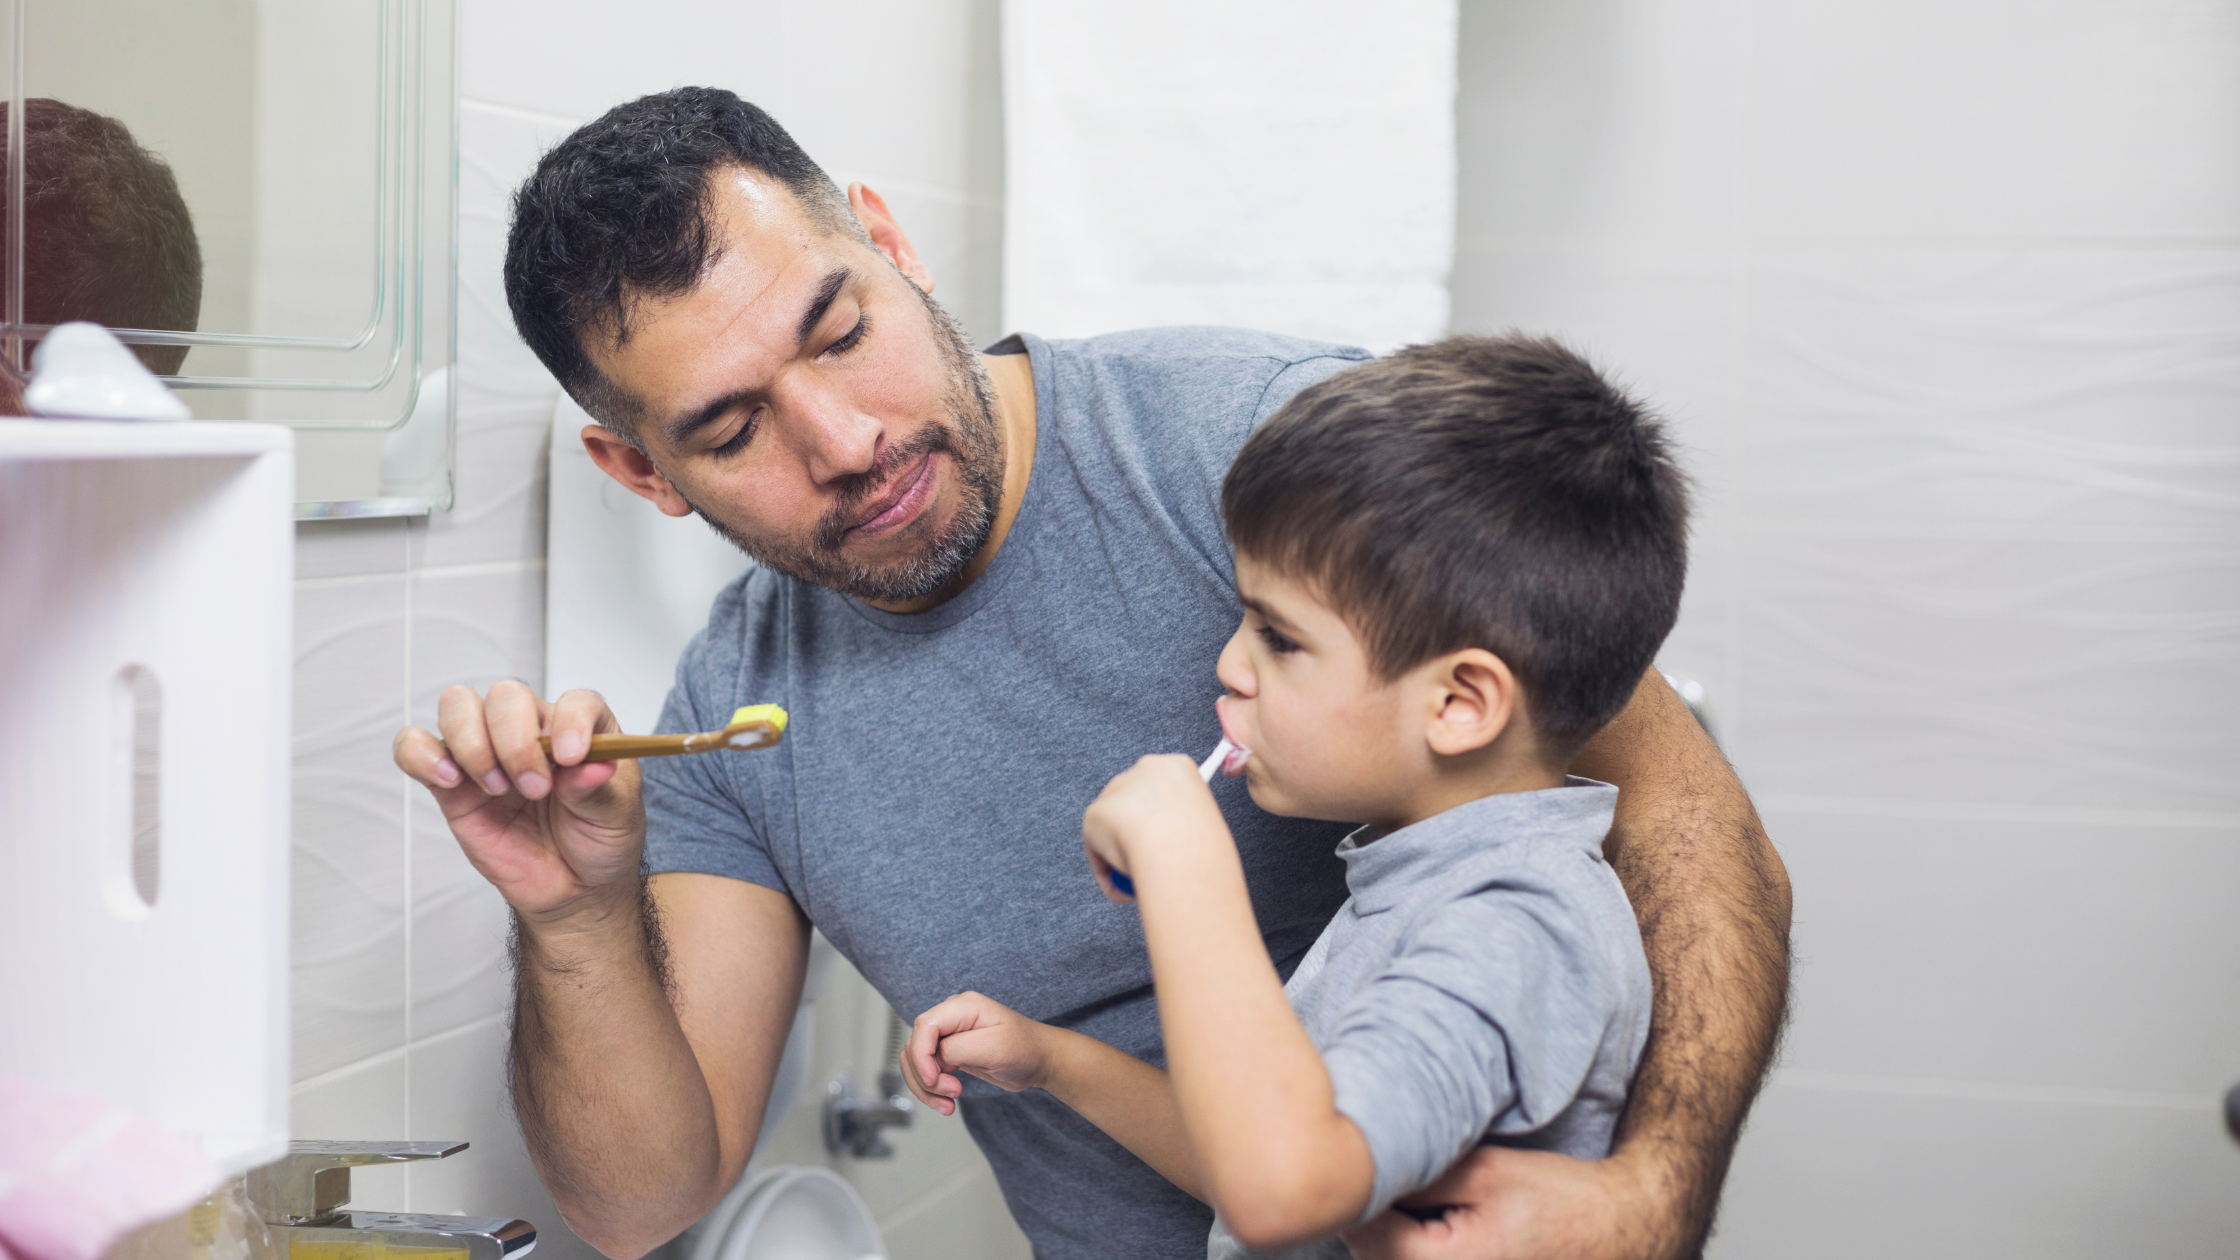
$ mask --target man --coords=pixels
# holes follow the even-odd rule
[[[193,331],[198,325],[203,277],[197,234],[174,175],[165,160],[141,146],[119,121],[57,100],[38,98],[25,101],[24,259],[23,304],[26,322],[49,325],[84,319],[114,328]],[[144,345],[131,347],[153,373],[176,374],[189,347]],[[0,102],[0,159],[5,157],[6,104]],[[9,209],[0,204],[0,231],[5,228]],[[24,368],[36,340],[24,344]]]
[[[466,853],[514,907],[519,928],[514,1084],[529,1147],[571,1227],[610,1256],[636,1257],[700,1217],[737,1178],[750,1152],[797,994],[812,921],[907,1015],[967,987],[1157,1063],[1161,1053],[1139,927],[1103,901],[1079,857],[1079,814],[1104,779],[1142,754],[1213,743],[1213,662],[1237,615],[1215,498],[1223,471],[1250,428],[1299,388],[1364,357],[1362,352],[1224,329],[1165,330],[1053,345],[1022,334],[979,356],[929,295],[933,279],[879,196],[858,184],[844,196],[768,116],[722,91],[683,89],[620,106],[549,153],[518,195],[507,265],[508,293],[523,337],[600,424],[582,434],[600,467],[674,516],[696,511],[762,563],[725,592],[681,665],[662,728],[710,729],[743,703],[784,703],[794,722],[779,749],[646,763],[617,763],[581,764],[589,735],[615,725],[594,693],[543,700],[518,683],[444,693],[436,733],[400,731],[396,762],[433,791]],[[1624,790],[1608,850],[1634,901],[1658,987],[1653,1034],[1616,1155],[1600,1165],[1515,1149],[1481,1152],[1435,1189],[1457,1209],[1430,1225],[1380,1218],[1361,1237],[1365,1254],[1665,1257],[1699,1246],[1736,1132],[1771,1050],[1786,984],[1787,881],[1738,784],[1681,704],[1653,675],[1574,766]],[[1209,1213],[1047,1095],[967,1088],[963,1113],[1041,1256],[1201,1255]],[[1287,973],[1345,894],[1338,862],[1300,863],[1300,845],[1331,851],[1344,828],[1260,814],[1231,783],[1222,792],[1271,954]]]

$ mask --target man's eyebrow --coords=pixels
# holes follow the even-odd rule
[[[843,288],[852,277],[852,271],[844,265],[828,273],[821,282],[816,293],[800,319],[797,330],[797,342],[805,344]]]

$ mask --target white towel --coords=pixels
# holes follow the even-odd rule
[[[1456,0],[1133,0],[1128,5],[1071,0],[1005,0],[1003,27],[1007,141],[1004,310],[1005,327],[1067,337],[1160,324],[1205,323],[1251,327],[1386,349],[1442,335],[1449,319],[1447,281],[1453,251]]]

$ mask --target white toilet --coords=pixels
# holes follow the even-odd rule
[[[749,563],[696,518],[668,518],[593,467],[576,434],[591,419],[563,394],[557,403],[551,447],[548,536],[547,695],[580,685],[602,690],[628,731],[652,730],[678,654],[701,625],[717,591]],[[809,1166],[758,1167],[751,1157],[747,1174],[717,1208],[662,1252],[673,1260],[884,1260],[886,1250],[867,1205],[846,1181],[825,1167]],[[813,1052],[814,1005],[837,957],[829,943],[814,936],[801,1003],[781,1061],[761,1132],[774,1133],[805,1083]]]
[[[697,1228],[701,1232],[688,1260],[885,1260],[885,1248],[867,1206],[851,1185],[831,1170],[820,1166],[781,1166],[748,1175]]]

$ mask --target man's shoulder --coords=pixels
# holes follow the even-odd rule
[[[1085,338],[1052,340],[1047,343],[1060,357],[1081,360],[1109,360],[1129,362],[1151,369],[1187,370],[1194,365],[1217,371],[1228,365],[1252,367],[1262,370],[1323,358],[1358,362],[1373,357],[1363,348],[1250,329],[1205,325],[1180,325],[1119,331]]]
[[[727,688],[746,681],[740,671],[753,669],[755,661],[777,645],[771,639],[780,626],[785,603],[792,595],[793,580],[757,565],[753,565],[722,588],[711,605],[706,623],[689,643],[679,661],[677,682],[681,687],[697,691],[714,684]]]
[[[1187,326],[1133,330],[1080,339],[1043,342],[1041,365],[1051,369],[1049,400],[1069,444],[1092,432],[1118,448],[1145,451],[1190,472],[1192,485],[1207,474],[1217,483],[1247,435],[1297,391],[1371,356],[1362,349],[1243,329]]]

